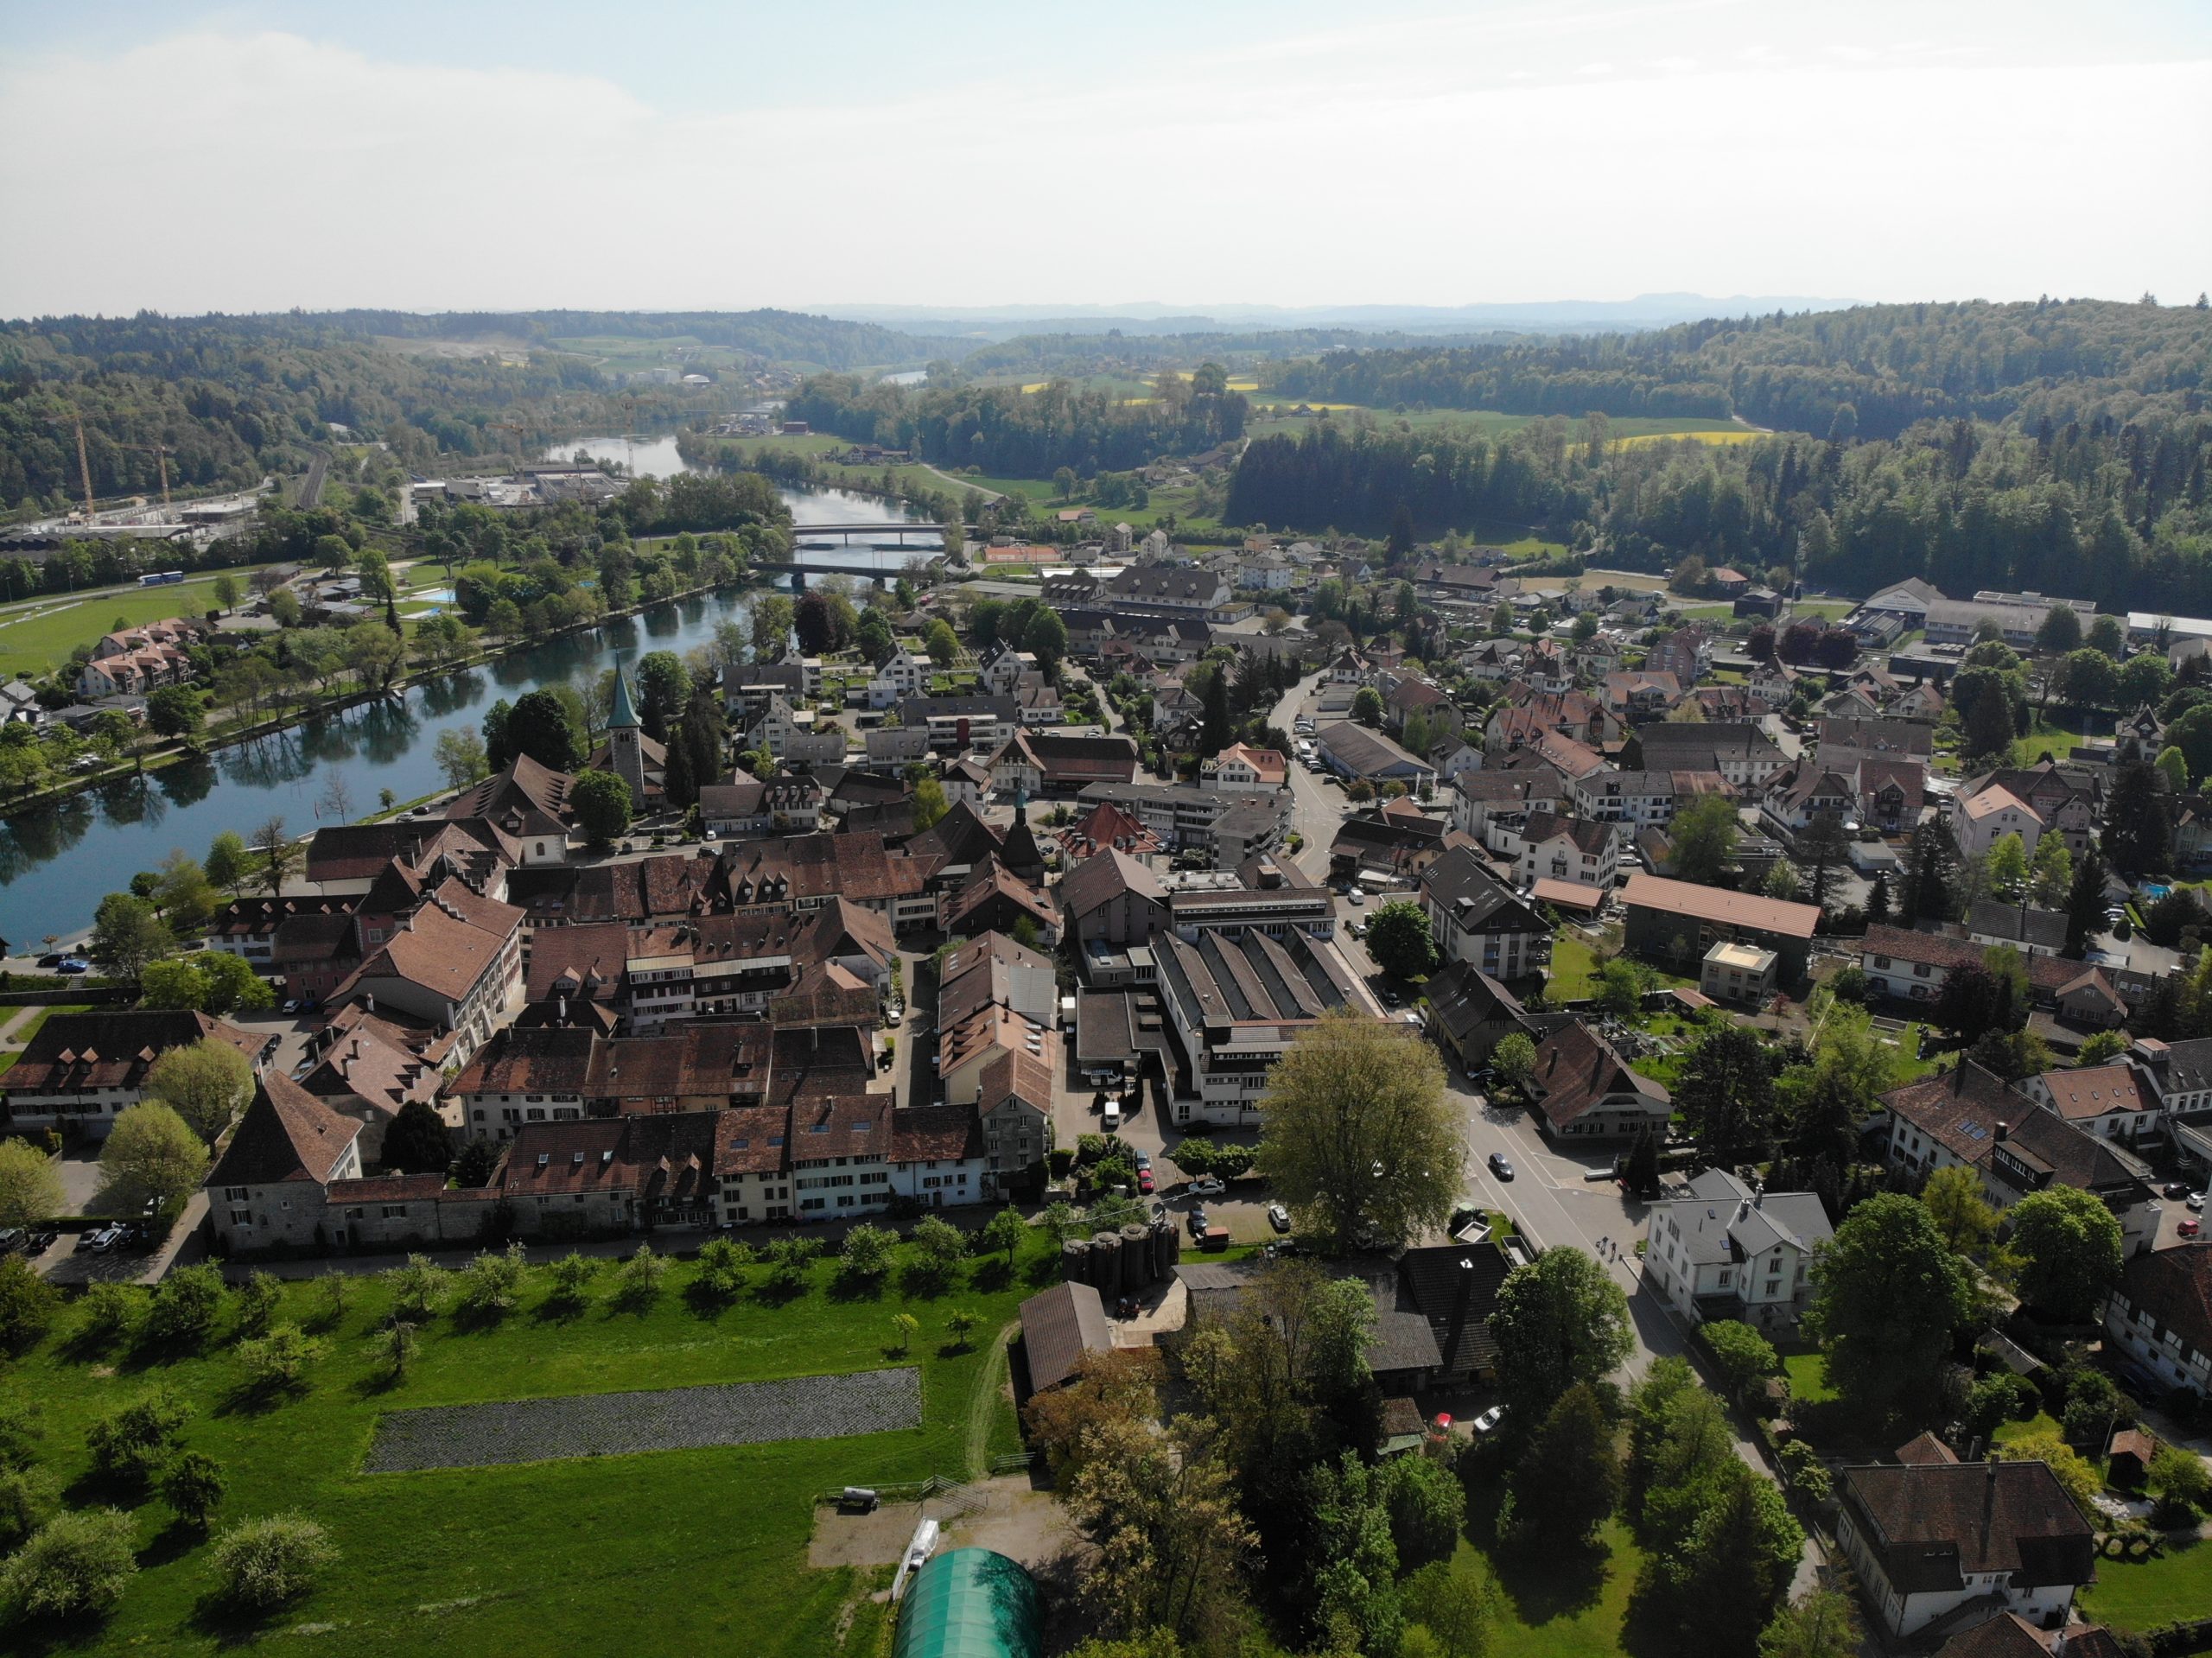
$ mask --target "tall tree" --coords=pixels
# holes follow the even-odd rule
[[[2123,1242],[2119,1223],[2101,1198],[2078,1188],[2057,1185],[2029,1195],[2012,1206],[2007,1216],[2012,1229],[2007,1248],[2018,1263],[2016,1284],[2024,1300],[2054,1319],[2082,1324],[2094,1320],[2121,1270]]]
[[[1836,1229],[1831,1245],[1813,1264],[1815,1293],[1808,1321],[1821,1342],[1828,1381],[1855,1406],[1873,1413],[1932,1398],[1952,1331],[1970,1305],[1966,1279],[1925,1207],[1901,1193],[1883,1193],[1863,1201]]]
[[[1679,879],[1702,884],[1716,884],[1733,862],[1741,827],[1733,799],[1725,794],[1700,795],[1676,814],[1671,829],[1675,871]]]
[[[1509,1479],[1509,1491],[1499,1528],[1518,1542],[1541,1547],[1585,1547],[1621,1502],[1623,1473],[1614,1424],[1591,1384],[1580,1382],[1560,1395],[1523,1443],[1518,1461]]]
[[[585,758],[569,707],[549,689],[529,692],[517,701],[505,723],[505,736],[511,753],[524,755],[552,771],[573,772]]]
[[[1447,1221],[1460,1191],[1464,1144],[1456,1113],[1446,1096],[1442,1067],[1433,1047],[1395,1026],[1335,1010],[1303,1034],[1274,1065],[1260,1106],[1262,1128],[1258,1164],[1307,1229],[1332,1246],[1346,1247],[1364,1233],[1398,1242]]]
[[[1706,1161],[1726,1167],[1764,1153],[1773,1128],[1775,1112],[1774,1070],[1765,1046],[1751,1027],[1730,1023],[1710,1030],[1692,1050],[1674,1098]]]
[[[1502,1284],[1491,1325],[1498,1350],[1499,1389],[1515,1414],[1525,1422],[1542,1420],[1555,1401],[1578,1382],[1598,1382],[1624,1361],[1634,1344],[1625,1293],[1594,1256],[1570,1246],[1548,1248],[1534,1262],[1516,1267]]]

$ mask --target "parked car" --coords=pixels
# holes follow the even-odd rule
[[[2201,1223],[2199,1219],[2193,1217],[2182,1221],[2177,1227],[2177,1236],[2187,1238],[2195,1238],[2200,1235]]]
[[[42,1226],[30,1229],[27,1234],[22,1252],[29,1257],[41,1256],[55,1243],[60,1235],[58,1229],[49,1226]]]
[[[1155,1178],[1150,1167],[1141,1167],[1135,1172],[1139,1193],[1148,1195],[1155,1191]]]
[[[1193,1197],[1217,1197],[1225,1193],[1226,1187],[1224,1182],[1213,1177],[1203,1177],[1191,1182],[1187,1188],[1188,1194]]]
[[[1386,987],[1381,990],[1381,999],[1386,1007],[1394,1008],[1399,1006],[1402,999],[1395,989]]]
[[[2188,1195],[2184,1200],[2187,1207],[2192,1211],[2201,1211],[2205,1204],[2208,1194],[2206,1191],[2197,1191]]]
[[[1278,1233],[1288,1233],[1291,1229],[1291,1219],[1286,1208],[1280,1203],[1268,1204],[1266,1213],[1270,1226]]]
[[[1188,1217],[1188,1227],[1193,1240],[1203,1238],[1206,1229],[1207,1219],[1204,1207],[1195,1207],[1190,1212]]]
[[[1515,1171],[1509,1159],[1503,1153],[1494,1152],[1488,1157],[1488,1166],[1492,1174],[1501,1181],[1510,1182],[1515,1178]]]
[[[1355,906],[1364,905],[1365,897],[1363,891],[1356,886],[1348,891],[1346,896],[1348,903]]]
[[[2164,1186],[2162,1192],[2163,1197],[2169,1199],[2184,1199],[2191,1194],[2192,1187],[2187,1182],[2170,1182]]]
[[[1149,1171],[1153,1166],[1153,1160],[1149,1153],[1141,1150],[1133,1152],[1133,1164],[1139,1171]]]
[[[83,1235],[81,1246],[96,1253],[106,1253],[115,1248],[127,1233],[128,1229],[121,1224],[111,1223]]]
[[[1122,1103],[1118,1097],[1109,1097],[1104,1103],[1103,1113],[1103,1126],[1107,1132],[1111,1133],[1120,1127],[1122,1117]]]
[[[70,975],[82,975],[89,972],[91,964],[85,959],[74,956],[64,956],[58,964],[57,970],[61,974]]]
[[[22,1229],[12,1227],[0,1229],[0,1254],[13,1253],[24,1244],[27,1236]]]
[[[1486,1435],[1496,1431],[1506,1412],[1506,1407],[1502,1404],[1491,1407],[1473,1419],[1472,1426],[1477,1435]]]
[[[42,956],[37,960],[37,965],[41,969],[50,970],[58,968],[64,958],[60,953],[52,952]]]

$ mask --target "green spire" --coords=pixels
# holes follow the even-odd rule
[[[619,663],[615,670],[615,682],[608,724],[610,730],[622,728],[640,728],[642,723],[636,713],[624,671]]]

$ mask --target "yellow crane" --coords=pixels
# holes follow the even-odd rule
[[[85,518],[90,523],[97,515],[90,473],[87,446],[79,410],[72,403],[69,407],[68,418],[73,428],[79,468]],[[53,415],[50,418],[58,423],[62,416]]]

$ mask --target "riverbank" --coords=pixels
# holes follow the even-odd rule
[[[361,689],[311,703],[284,715],[226,728],[193,743],[177,740],[162,747],[135,752],[130,758],[75,776],[0,805],[0,823],[59,804],[89,791],[302,727],[311,723],[381,702],[404,702],[407,692],[460,673],[490,665],[553,640],[582,636],[613,623],[640,618],[667,606],[770,584],[769,578],[750,571],[742,581],[702,585],[654,600],[610,610],[594,619],[539,635],[518,638],[397,677],[382,689]]]

